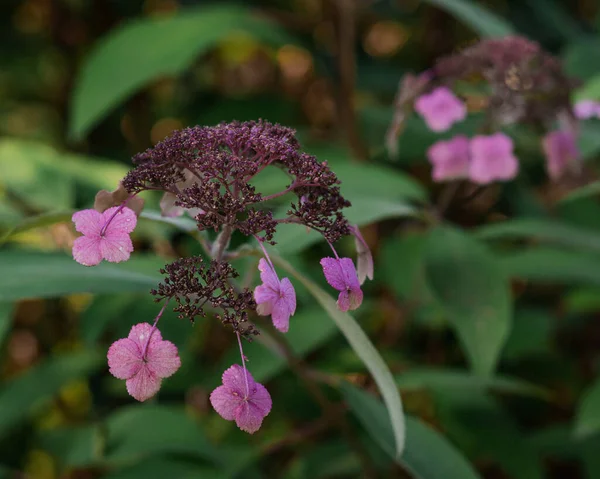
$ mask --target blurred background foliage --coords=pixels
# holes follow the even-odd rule
[[[358,477],[477,478],[600,478],[600,210],[597,174],[600,149],[600,119],[583,123],[580,144],[585,162],[580,182],[548,182],[535,132],[513,131],[522,172],[512,184],[492,186],[470,203],[451,202],[445,212],[447,226],[430,229],[417,218],[439,200],[440,188],[432,183],[424,152],[436,139],[419,118],[409,118],[397,159],[389,158],[383,145],[401,75],[427,69],[437,57],[462,49],[481,38],[518,33],[537,41],[563,60],[566,71],[581,81],[578,97],[600,99],[600,9],[597,0],[255,0],[239,2],[188,0],[4,0],[1,5],[0,138],[0,326],[2,386],[0,390],[0,468],[4,477],[53,478],[213,477],[350,478]],[[98,189],[114,189],[129,166],[129,158],[184,126],[260,118],[294,127],[307,151],[330,163],[343,181],[342,191],[353,203],[348,216],[362,226],[376,258],[375,280],[365,286],[365,302],[355,315],[392,371],[407,413],[405,454],[397,460],[388,414],[366,369],[326,313],[315,305],[308,290],[298,285],[299,308],[286,339],[290,349],[283,353],[267,330],[263,339],[246,348],[254,378],[267,384],[275,403],[260,432],[250,437],[216,415],[207,401],[224,368],[237,360],[232,335],[211,318],[190,325],[168,313],[162,322],[163,336],[179,345],[184,365],[150,404],[139,405],[126,395],[124,384],[108,375],[105,354],[111,342],[126,335],[132,324],[153,319],[158,309],[147,292],[159,280],[158,268],[174,257],[200,253],[187,221],[163,222],[157,214],[158,198],[147,196],[147,211],[133,237],[137,253],[129,263],[85,269],[71,259],[70,250],[75,234],[69,220],[73,210],[90,206]],[[316,238],[282,227],[277,251],[305,275],[324,285],[316,260],[328,251]],[[308,393],[302,374],[315,378],[330,404],[326,412]],[[250,285],[257,262],[249,259],[237,265]],[[263,193],[277,191],[279,178],[268,176],[259,180]],[[467,98],[475,115],[479,99],[475,92]],[[452,131],[473,132],[469,120]],[[354,247],[347,241],[340,248],[351,257]],[[338,415],[348,423],[340,429]]]

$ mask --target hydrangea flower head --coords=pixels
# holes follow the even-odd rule
[[[553,179],[558,179],[568,166],[579,157],[579,153],[573,133],[562,130],[558,130],[549,133],[542,139],[542,145],[546,158],[546,167],[549,177]]]
[[[341,311],[355,310],[361,305],[363,298],[363,293],[361,289],[359,279],[353,261],[349,258],[338,258],[324,257],[320,262],[323,268],[324,274],[327,281],[331,286],[340,292],[337,303],[338,307]]]
[[[469,176],[472,181],[479,184],[488,184],[494,181],[510,180],[516,176],[518,171],[518,161],[513,152],[513,144],[512,139],[503,133],[499,132],[488,136],[480,135],[471,139],[470,146],[471,162],[469,172]]]
[[[463,135],[458,135],[451,139],[446,141],[439,141],[434,144],[428,149],[427,154],[429,160],[433,167],[432,174],[433,181],[438,182],[468,177],[470,160],[469,149],[469,141],[467,137]]]
[[[169,341],[163,340],[159,330],[147,323],[140,323],[132,327],[128,336],[113,343],[109,349],[107,357],[110,373],[117,378],[126,380],[127,392],[138,401],[144,401],[155,395],[160,388],[162,379],[170,376],[178,370],[181,364],[177,348],[174,344]]]
[[[216,388],[210,395],[211,404],[218,414],[226,420],[235,422],[240,429],[251,434],[259,429],[265,416],[269,415],[272,405],[272,401],[269,393],[263,385],[255,381],[250,373],[235,363],[222,374],[222,385]]]
[[[424,119],[428,127],[435,132],[442,132],[447,130],[455,123],[465,119],[467,112],[465,104],[458,98],[453,93],[448,87],[438,87],[428,94],[421,95],[415,102],[415,109]]]
[[[575,104],[573,109],[576,117],[579,119],[587,119],[595,117],[600,119],[600,102],[592,100],[581,100]]]
[[[271,315],[275,327],[280,331],[286,333],[289,329],[289,318],[295,313],[296,305],[296,297],[294,287],[288,278],[284,278],[280,281],[276,273],[270,264],[263,258],[261,258],[258,266],[263,284],[257,286],[254,292],[254,297],[257,304],[256,312],[260,315]]]
[[[137,221],[135,213],[127,207],[112,207],[101,213],[93,209],[88,209],[76,212],[72,217],[76,230],[84,235],[75,240],[73,246],[73,257],[79,263],[86,266],[93,266],[99,264],[102,259],[112,262],[119,262],[128,260],[134,248],[129,235],[135,228]]]

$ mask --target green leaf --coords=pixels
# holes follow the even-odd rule
[[[109,464],[126,464],[139,459],[151,457],[158,454],[176,453],[181,454],[189,454],[207,460],[212,463],[218,463],[223,460],[224,456],[221,452],[211,445],[201,429],[183,409],[156,405],[135,405],[128,407],[121,408],[107,419],[105,424],[106,434],[106,442],[105,461]]]
[[[70,427],[55,429],[41,431],[39,444],[41,448],[50,453],[56,460],[57,458],[63,468],[69,468],[86,467],[99,461],[102,443],[100,431],[97,426],[82,426],[78,427]]]
[[[363,225],[370,224],[383,219],[397,217],[414,217],[419,214],[416,208],[404,202],[366,196],[359,199],[353,198],[353,206],[344,210],[345,215],[351,224]],[[295,224],[279,224],[275,238],[277,242],[276,249],[282,254],[289,254],[296,253],[305,249],[309,246],[324,240],[323,236],[313,230],[307,231],[304,226]],[[281,217],[285,216],[289,206],[280,210],[276,216]]]
[[[101,39],[86,59],[75,83],[75,90],[71,105],[71,116],[70,133],[73,138],[80,139],[108,113],[139,89],[160,77],[179,74],[190,66],[195,59],[235,32],[247,32],[265,40],[279,44],[290,40],[274,23],[253,16],[251,10],[240,5],[215,5],[199,9],[187,9],[167,18],[151,18],[139,19],[117,28]]]
[[[405,430],[404,417],[401,399],[393,377],[383,359],[361,327],[350,314],[340,311],[334,299],[309,279],[296,271],[289,263],[277,256],[273,256],[273,260],[305,286],[327,313],[346,338],[355,352],[363,362],[373,377],[381,393],[388,411],[389,417],[388,421],[391,425],[393,433],[393,442],[395,446],[395,456],[399,457],[402,453],[404,446]]]
[[[1,250],[0,255],[0,267],[3,273],[0,279],[0,301],[10,301],[28,298],[43,298],[54,297],[72,293],[146,292],[157,285],[161,278],[157,270],[164,265],[164,261],[156,258],[134,258],[121,265],[103,263],[94,267],[86,267],[79,264],[70,257],[59,253],[46,253],[35,251],[11,250]],[[148,271],[156,272],[151,275]]]
[[[524,380],[501,375],[489,377],[478,376],[466,371],[429,368],[412,368],[395,377],[399,389],[408,391],[422,389],[430,389],[434,390],[445,389],[456,389],[466,393],[489,390],[526,396],[548,397],[548,393],[541,388]]]
[[[164,478],[171,477],[179,479],[224,479],[227,475],[223,471],[181,459],[162,457],[152,457],[141,461],[134,466],[124,468],[102,475],[100,479],[138,479],[144,477],[149,477]]]
[[[600,100],[600,74],[596,74],[583,85],[583,86],[576,90],[575,95],[575,101],[586,100]]]
[[[572,191],[561,200],[561,203],[566,203],[577,200],[582,198],[586,198],[592,196],[600,195],[600,181],[595,181]]]
[[[438,433],[415,418],[406,416],[406,446],[402,456],[396,456],[394,448],[394,439],[384,405],[374,396],[347,383],[342,381],[340,388],[353,413],[379,446],[398,463],[410,471],[416,479],[446,479],[450,478],[471,479],[479,479],[478,475],[469,463],[454,446]]]
[[[575,434],[581,438],[587,438],[600,431],[600,379],[597,379],[584,393],[579,404],[575,419]]]
[[[65,212],[53,212],[45,213],[27,218],[11,229],[6,232],[4,236],[0,237],[0,245],[1,245],[13,237],[21,233],[37,228],[54,225],[54,224],[64,222],[70,221],[73,213],[72,211],[67,211]]]
[[[11,328],[12,324],[12,316],[15,308],[13,303],[7,302],[0,302],[0,345],[2,345],[6,336]]]
[[[465,233],[450,227],[438,227],[431,232],[427,242],[425,256],[425,266],[427,281],[434,297],[445,310],[465,349],[473,370],[480,375],[489,375],[494,371],[502,348],[508,336],[512,321],[512,305],[510,287],[508,280],[490,252],[485,245]]]
[[[540,247],[526,249],[515,252],[506,253],[499,257],[499,261],[504,271],[511,277],[542,283],[577,284],[589,284],[600,285],[600,256],[584,252],[563,250],[555,248]]]
[[[196,222],[191,218],[185,216],[177,217],[168,217],[162,216],[160,212],[146,209],[141,213],[140,218],[147,220],[165,224],[173,226],[179,229],[188,233],[197,232],[198,230],[198,226]]]
[[[484,37],[502,37],[516,33],[509,23],[486,8],[471,0],[424,0],[430,4],[439,7],[471,27],[474,31]]]
[[[579,228],[563,223],[557,221],[533,218],[518,218],[510,220],[486,225],[475,230],[474,234],[477,238],[486,240],[509,239],[521,239],[526,238],[571,247],[575,249],[585,249],[600,252],[600,235],[596,231]]]
[[[571,43],[566,47],[562,56],[564,61],[564,68],[569,75],[583,80],[590,80],[600,73],[600,39],[594,35],[588,35]]]
[[[82,352],[68,355],[53,357],[33,367],[28,371],[6,383],[0,393],[0,437],[5,437],[13,427],[29,415],[34,407],[49,402],[59,391],[63,386],[76,379],[86,376],[101,367],[105,360],[103,356],[93,352]]]

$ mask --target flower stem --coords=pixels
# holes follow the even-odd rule
[[[134,194],[132,194],[121,203],[102,228],[100,232],[100,236],[104,236],[105,232],[109,225],[111,223],[118,213],[120,213],[126,205],[129,200],[133,198],[136,194],[135,192]]]
[[[245,358],[242,345],[240,332],[236,330],[236,334],[239,348],[241,357],[244,374],[245,385],[246,393],[246,398],[250,397],[249,396],[249,387],[247,375],[247,371],[245,362]]]
[[[216,261],[221,261],[223,255],[229,243],[231,236],[233,232],[233,227],[229,224],[224,224],[221,231],[212,246],[211,255]]]
[[[147,340],[144,346],[142,357],[145,358],[150,340],[152,335],[157,328],[157,324],[159,320],[163,314],[168,304],[167,300],[164,305],[162,307],[155,319],[151,330]]]

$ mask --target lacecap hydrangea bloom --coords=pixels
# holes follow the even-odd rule
[[[162,380],[175,372],[180,364],[176,346],[163,338],[156,326],[168,304],[181,318],[215,317],[235,333],[239,346],[242,365],[232,365],[223,375],[223,382],[211,394],[211,404],[224,419],[234,421],[244,431],[254,434],[271,408],[271,398],[264,386],[255,381],[247,368],[241,339],[251,340],[260,331],[254,323],[261,316],[270,316],[275,328],[285,334],[293,325],[292,319],[296,309],[296,294],[290,278],[280,278],[268,250],[275,242],[278,224],[290,223],[313,230],[322,235],[333,251],[335,258],[324,258],[322,262],[326,281],[339,292],[338,305],[341,310],[355,309],[361,304],[363,295],[360,285],[367,278],[373,278],[373,260],[367,244],[357,227],[349,224],[342,211],[351,204],[341,195],[338,178],[325,162],[303,152],[292,129],[261,121],[224,123],[213,127],[194,127],[175,132],[162,142],[133,158],[135,166],[122,181],[117,193],[102,192],[103,209],[96,205],[99,211],[85,210],[74,215],[77,228],[84,236],[76,241],[75,258],[86,265],[96,264],[103,258],[113,262],[128,259],[133,248],[130,236],[134,229],[141,204],[139,195],[146,191],[163,191],[162,212],[165,216],[187,215],[195,219],[207,257],[196,256],[179,258],[161,269],[164,279],[151,293],[162,308],[153,325],[143,324],[134,326],[128,338],[118,340],[110,347],[108,356],[110,372],[116,377],[125,380],[129,393],[142,402],[157,393]],[[230,238],[235,231],[259,247],[254,250],[261,255],[257,265],[261,281],[254,289],[240,287],[236,282],[238,274],[230,261],[243,253],[230,250]],[[264,195],[252,185],[253,178],[267,168],[276,168],[286,173],[290,180],[276,193]],[[358,272],[351,258],[340,257],[334,247],[335,242],[348,235],[354,236],[358,255]],[[284,215],[275,217],[272,201],[288,199],[289,207]]]

